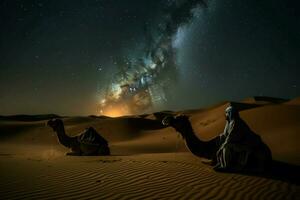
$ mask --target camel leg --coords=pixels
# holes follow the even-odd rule
[[[74,151],[66,153],[66,155],[71,156],[81,156],[81,153],[79,152],[72,152]]]
[[[103,146],[104,147],[100,147],[98,150],[97,155],[110,155],[110,150],[108,146]]]
[[[73,156],[81,156],[82,155],[82,151],[81,151],[79,146],[77,145],[75,145],[70,148],[71,151],[67,153],[66,154],[66,155]]]

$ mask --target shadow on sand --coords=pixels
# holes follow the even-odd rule
[[[279,161],[277,161],[273,160],[269,170],[266,172],[258,174],[256,173],[242,173],[240,174],[246,175],[260,177],[275,180],[281,181],[297,185],[300,185],[300,176],[299,169],[300,171],[300,166],[286,163]]]

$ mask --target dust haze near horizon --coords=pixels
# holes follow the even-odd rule
[[[246,2],[229,0],[225,2],[219,0],[201,1],[193,0],[191,4],[183,0],[157,0],[149,1],[125,0],[51,1],[34,0],[14,1],[4,0],[0,2],[1,23],[0,42],[0,115],[54,113],[64,115],[80,115],[99,114],[98,107],[106,91],[113,83],[118,82],[120,71],[133,71],[127,76],[136,76],[143,83],[149,72],[140,72],[148,67],[155,77],[147,82],[147,89],[161,87],[159,91],[164,98],[160,102],[160,109],[170,109],[175,110],[204,107],[225,100],[237,100],[256,95],[290,98],[300,96],[299,61],[300,40],[298,23],[300,18],[297,12],[300,4],[296,1],[274,1],[268,0],[258,3],[251,1]],[[140,63],[150,65],[138,70],[134,67]],[[118,85],[130,83],[130,87],[137,84],[131,81],[134,77]],[[122,62],[126,64],[128,60],[130,66],[119,66]]]

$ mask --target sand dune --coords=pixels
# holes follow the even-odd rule
[[[253,97],[247,98],[242,101],[244,103],[252,103],[265,105],[268,104],[277,104],[284,103],[290,100],[286,99],[280,98],[278,98],[263,96],[255,96]]]
[[[46,161],[42,160],[32,160],[14,159],[9,162],[1,163],[1,168],[2,172],[7,172],[1,175],[3,180],[0,184],[2,199],[71,199],[75,197],[79,199],[174,199],[178,198],[183,199],[292,199],[296,199],[299,194],[299,187],[280,181],[274,181],[269,179],[239,175],[216,173],[209,167],[203,164],[195,157],[187,153],[180,154],[153,154],[134,156],[111,157],[103,158],[99,157],[87,158],[64,157],[53,160]]]
[[[285,103],[285,104],[290,105],[296,105],[300,106],[300,97],[293,99]]]
[[[225,124],[224,110],[230,103],[226,102],[206,109],[177,112],[166,111],[147,115],[115,118],[90,116],[86,117],[63,117],[67,134],[76,135],[88,127],[92,126],[110,142],[112,156],[104,157],[99,156],[91,157],[76,157],[64,156],[68,150],[58,143],[56,137],[51,129],[45,126],[46,121],[54,115],[0,117],[0,171],[1,175],[0,190],[1,199],[164,199],[297,199],[300,195],[299,177],[298,173],[300,162],[300,149],[298,144],[300,129],[300,104],[297,104],[298,99],[282,102],[278,100],[250,98],[246,101],[233,103],[240,109],[241,116],[257,134],[261,136],[271,149],[274,159],[285,163],[286,168],[278,168],[278,173],[282,175],[289,174],[293,177],[278,176],[264,177],[218,173],[209,166],[202,163],[200,158],[196,157],[187,151],[183,141],[172,128],[166,128],[161,125],[160,120],[167,115],[185,114],[189,116],[194,129],[200,139],[208,140],[222,132]]]

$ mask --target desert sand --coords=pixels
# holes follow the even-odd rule
[[[225,124],[224,109],[230,104],[226,102],[204,109],[175,112],[162,112],[139,116],[129,116],[116,118],[91,116],[87,117],[63,117],[66,130],[69,135],[76,135],[88,127],[92,126],[110,142],[112,156],[102,156],[78,157],[65,155],[69,150],[59,144],[55,135],[51,128],[45,126],[47,120],[57,116],[52,115],[30,116],[12,116],[0,117],[0,199],[7,199],[218,199],[222,200],[229,199],[299,199],[300,195],[299,177],[300,155],[299,135],[300,137],[300,107],[299,98],[289,101],[281,101],[268,98],[250,98],[235,104],[240,110],[241,117],[245,120],[255,133],[259,134],[272,151],[273,158],[277,164],[273,172],[264,176],[214,172],[211,166],[202,163],[202,159],[191,154],[186,148],[183,140],[171,127],[165,128],[160,124],[160,120],[167,115],[183,114],[188,115],[198,137],[204,140],[209,140],[222,132]]]

